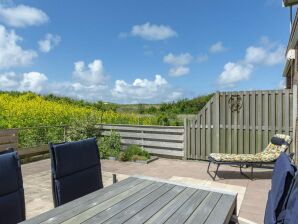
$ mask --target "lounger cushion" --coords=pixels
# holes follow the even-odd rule
[[[291,163],[289,156],[282,152],[278,158],[275,165],[272,176],[272,183],[271,190],[269,191],[267,203],[266,207],[264,223],[267,224],[271,224],[276,223],[277,218],[280,214],[282,210],[285,200],[290,188],[293,179],[295,175],[296,168]]]
[[[271,138],[271,142],[272,144],[281,146],[281,145],[285,144],[285,140],[283,138],[279,138],[279,137],[274,136]]]
[[[258,153],[254,154],[238,154],[216,153],[210,153],[209,158],[216,161],[225,162],[274,162],[279,157],[280,153],[286,151],[288,148],[292,140],[290,136],[281,134],[275,134],[274,137],[273,142],[270,142],[263,152]],[[278,143],[278,144],[282,141],[280,139],[284,140],[282,145],[279,145],[275,144],[273,143]]]

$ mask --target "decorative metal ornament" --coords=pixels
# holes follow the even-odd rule
[[[231,96],[228,101],[228,103],[229,107],[232,112],[240,112],[241,109],[243,105],[243,103],[242,99],[240,95],[231,95]]]

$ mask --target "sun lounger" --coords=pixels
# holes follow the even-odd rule
[[[253,176],[253,167],[260,167],[266,164],[274,164],[277,159],[282,152],[286,152],[290,145],[292,140],[290,136],[282,134],[275,134],[272,138],[269,144],[262,152],[254,154],[239,154],[217,153],[211,153],[208,158],[209,162],[207,173],[214,179],[216,178],[219,166],[223,164],[228,165],[239,165],[241,174],[243,174],[242,169],[244,166],[251,167],[251,179]],[[213,177],[209,170],[211,162],[217,165],[216,171]]]

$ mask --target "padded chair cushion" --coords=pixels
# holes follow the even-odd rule
[[[290,136],[281,134],[277,134],[272,137],[273,141],[269,143],[265,150],[259,153],[253,154],[239,154],[217,153],[212,153],[208,156],[212,159],[219,162],[240,162],[238,163],[245,162],[274,162],[279,157],[280,153],[286,151],[288,148],[292,140]],[[272,142],[279,143],[284,142],[282,143],[284,144],[280,145],[275,144]]]
[[[83,170],[88,168],[99,164],[99,158],[98,149],[95,138],[92,138],[80,141],[63,143],[63,144],[52,145],[54,164],[55,173],[54,174],[55,178],[60,178],[64,176],[69,175],[78,171]]]
[[[0,156],[0,180],[3,180],[5,184],[0,184],[0,195],[3,195],[14,192],[18,190],[20,185],[18,178],[19,178],[19,173],[17,168],[16,170],[16,166],[18,166],[15,155],[17,154],[14,152],[12,153],[7,153]]]
[[[275,223],[277,218],[282,210],[283,205],[295,174],[296,168],[291,163],[289,156],[282,152],[276,161],[272,176],[272,186],[270,191],[268,195],[268,199],[265,214],[265,218],[264,223],[267,224]]]
[[[83,196],[89,193],[97,190],[103,187],[100,185],[100,181],[98,171],[98,166],[94,167],[80,172],[78,172],[70,176],[66,176],[66,177],[55,180],[55,184],[57,192],[58,198],[58,203],[60,204],[64,204],[75,199]]]
[[[0,196],[0,223],[11,224],[15,224],[25,220],[24,213],[24,192],[21,188],[21,190],[2,196]]]
[[[61,205],[97,190],[103,187],[102,181],[101,170],[98,147],[95,138],[92,138],[84,140],[54,145],[50,144],[52,167],[53,189],[53,197],[55,206]]]
[[[14,224],[25,220],[25,208],[24,193],[20,161],[17,152],[11,151],[7,151],[1,152],[0,157],[0,223],[8,224],[12,223]]]
[[[296,223],[298,219],[298,178],[298,173],[296,173],[294,180],[295,178],[295,180],[290,192],[288,196],[287,202],[285,205],[285,209],[280,216],[281,216],[278,221],[281,223],[289,224]]]

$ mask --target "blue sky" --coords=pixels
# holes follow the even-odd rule
[[[0,0],[0,90],[34,91],[43,94],[51,93],[93,101],[100,100],[122,103],[146,103],[170,101],[186,97],[192,97],[217,91],[225,91],[281,88],[284,54],[289,34],[289,9],[282,8],[280,0],[251,0],[247,1],[231,0],[227,1],[177,0],[151,1],[129,0],[125,1],[107,0],[98,1],[94,0],[76,1],[64,0],[22,1]]]

